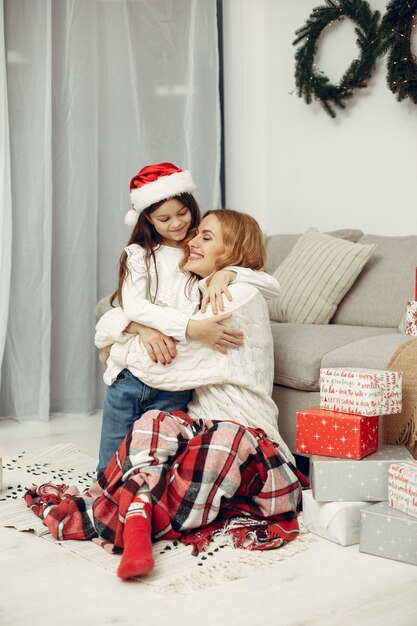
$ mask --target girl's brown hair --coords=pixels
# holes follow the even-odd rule
[[[154,302],[156,298],[158,287],[158,276],[155,255],[155,250],[164,242],[148,218],[151,214],[161,206],[166,200],[166,198],[141,211],[136,224],[127,245],[136,244],[140,245],[145,251],[145,263],[147,272],[148,288],[150,285],[150,266],[152,261],[156,275],[156,286],[154,294],[151,294],[151,301]],[[201,216],[199,207],[193,195],[189,193],[184,193],[173,197],[190,210],[192,219],[190,225],[191,232],[197,227],[201,220]],[[116,296],[121,307],[123,306],[122,297],[122,292],[123,284],[129,271],[127,264],[128,254],[124,250],[119,261],[119,273],[118,288],[112,295],[110,299],[110,305],[114,303]]]
[[[222,229],[222,235],[225,248],[224,252],[215,264],[215,271],[220,270],[229,265],[245,267],[254,270],[263,270],[266,263],[266,253],[263,234],[258,223],[254,218],[247,214],[228,209],[215,209],[205,213],[204,217],[210,215],[214,215],[219,219]],[[183,269],[187,261],[188,251],[180,264],[180,269]],[[188,236],[187,241],[192,240]]]

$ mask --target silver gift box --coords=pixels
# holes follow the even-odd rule
[[[405,446],[390,445],[382,447],[376,452],[359,460],[313,455],[311,459],[311,470],[310,477],[312,485],[314,499],[319,502],[340,501],[352,501],[375,502],[388,500],[388,469],[390,464],[394,462],[402,462],[414,460]]]
[[[365,507],[371,506],[371,503],[357,502],[319,502],[315,501],[312,494],[312,490],[303,490],[303,522],[305,527],[312,533],[343,546],[358,544],[360,536],[360,511]]]
[[[380,502],[361,511],[360,551],[366,553],[391,559],[411,564],[417,565],[417,519],[390,507],[386,502]]]

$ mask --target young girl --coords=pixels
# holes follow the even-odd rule
[[[220,323],[230,317],[230,313],[221,314],[206,320],[196,321],[190,319],[199,305],[200,297],[197,283],[187,285],[190,276],[178,268],[183,255],[183,243],[189,233],[200,224],[200,211],[192,192],[196,189],[189,171],[182,170],[169,162],[144,167],[130,182],[131,209],[126,215],[126,224],[135,227],[120,260],[118,289],[112,297],[111,302],[117,297],[122,307],[126,321],[141,323],[140,335],[151,359],[167,366],[176,355],[175,341],[197,339],[223,353],[228,349],[241,345],[242,332]],[[134,421],[148,410],[157,409],[169,412],[173,410],[186,410],[192,391],[164,391],[147,386],[127,368],[121,368],[109,356],[104,381],[108,386],[103,412],[103,419],[99,454],[98,475],[102,472],[116,451]],[[265,295],[277,295],[277,282],[266,274],[234,267],[217,273],[210,283],[211,292],[205,298],[222,304],[218,297],[237,275],[259,274],[252,279],[256,286],[264,287]],[[114,309],[103,316],[96,328],[96,346],[102,348],[106,343],[106,328],[118,311]],[[125,333],[117,341],[126,341]]]

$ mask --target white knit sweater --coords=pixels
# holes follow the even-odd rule
[[[271,397],[273,381],[273,343],[266,303],[255,287],[245,284],[233,283],[228,287],[234,300],[225,302],[225,312],[230,311],[234,314],[224,324],[244,330],[244,345],[236,349],[230,349],[225,355],[197,341],[182,341],[177,344],[177,356],[170,365],[166,366],[151,361],[138,335],[128,336],[124,343],[120,342],[121,333],[126,325],[126,319],[122,311],[118,319],[113,312],[111,329],[108,325],[106,341],[119,340],[111,349],[111,360],[120,367],[126,367],[148,386],[166,390],[194,389],[193,399],[188,407],[189,415],[196,420],[234,420],[246,426],[262,428],[272,440],[277,442],[288,459],[293,460],[292,455],[280,436],[277,423],[278,410]],[[192,319],[200,319],[213,315],[209,306],[206,314],[196,313]]]
[[[156,329],[179,341],[184,341],[188,322],[193,314],[198,310],[200,299],[199,287],[204,291],[206,283],[205,278],[188,289],[187,285],[190,275],[179,270],[179,264],[184,255],[182,249],[161,245],[154,250],[156,267],[151,262],[149,282],[144,249],[136,243],[126,247],[128,272],[123,285],[123,309],[112,309],[104,314],[98,322],[96,327],[95,344],[99,349],[114,342],[124,342],[132,336],[122,333],[131,320]],[[234,285],[241,282],[254,285],[266,299],[278,297],[280,290],[279,283],[274,277],[263,272],[241,267],[228,266],[224,269],[234,270],[236,274]],[[110,386],[116,379],[122,368],[119,364],[114,362],[111,355],[107,362],[107,367],[103,377],[105,383]],[[114,328],[120,329],[119,336],[114,335]],[[153,302],[151,296],[156,292],[156,297]],[[158,273],[158,281],[156,277],[156,268]]]

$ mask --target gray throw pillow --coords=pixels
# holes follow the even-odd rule
[[[375,244],[364,245],[343,240],[321,233],[317,229],[311,228],[299,238],[289,254],[273,273],[281,285],[281,295],[268,303],[270,317],[273,321],[309,324],[327,324],[333,316],[339,303],[352,285],[376,247]]]

